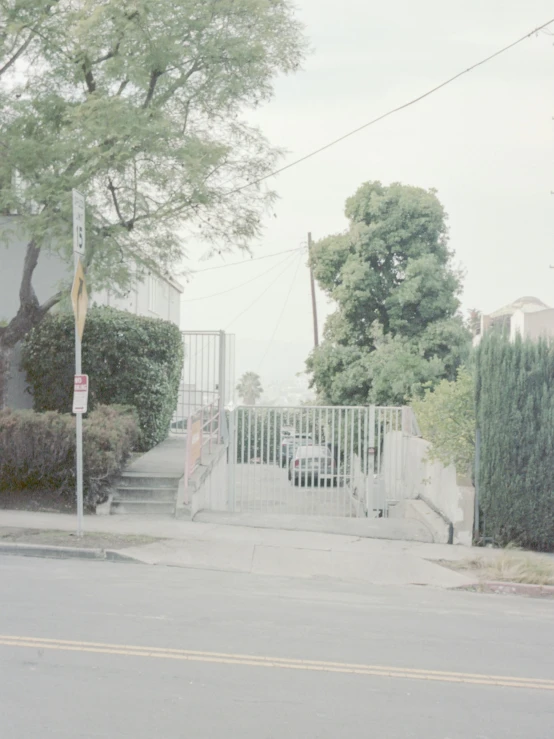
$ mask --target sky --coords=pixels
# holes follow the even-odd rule
[[[534,295],[554,307],[554,197],[554,102],[552,83],[554,68],[554,37],[542,32],[423,101],[367,129],[271,180],[279,196],[273,213],[265,220],[263,237],[251,247],[255,258],[305,247],[309,230],[315,239],[345,230],[344,202],[365,181],[395,182],[436,189],[449,217],[450,246],[465,275],[462,308],[490,312],[524,295]],[[442,0],[391,0],[387,2],[296,0],[297,9],[312,50],[299,74],[276,79],[274,99],[250,117],[274,145],[287,150],[282,165],[302,156],[429,89],[554,17],[552,0],[469,0],[447,3]],[[200,262],[201,250],[194,248],[186,267],[202,269],[187,282],[182,305],[182,329],[225,329],[237,336],[237,375],[253,369],[268,381],[285,381],[304,369],[303,361],[314,346],[309,277],[305,254],[294,253],[252,261],[237,253]],[[334,308],[318,290],[320,333],[326,316]],[[239,261],[238,266],[206,269]]]

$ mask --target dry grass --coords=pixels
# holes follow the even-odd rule
[[[543,555],[508,549],[501,552],[496,556],[479,556],[457,562],[444,563],[453,569],[475,572],[482,581],[495,581],[543,585],[554,585],[554,559]]]

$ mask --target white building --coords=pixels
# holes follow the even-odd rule
[[[139,282],[122,298],[106,289],[89,295],[89,305],[106,305],[138,315],[169,320],[180,326],[180,299],[184,289],[176,280],[169,276],[151,273],[143,282]],[[1,216],[0,221],[0,321],[9,321],[16,313],[19,307],[19,290],[27,242],[23,233],[18,233],[13,223],[17,216]],[[58,291],[62,283],[68,284],[73,270],[60,257],[50,253],[43,253],[40,257],[33,275],[32,283],[38,299],[41,304]],[[6,406],[14,408],[32,408],[32,398],[28,392],[24,375],[19,369],[20,347],[17,346],[12,354],[5,398]]]
[[[536,340],[542,337],[554,337],[554,310],[537,298],[525,296],[502,308],[490,314],[481,316],[480,332],[473,339],[474,346],[478,345],[484,333],[493,330],[505,331],[513,342],[518,334],[525,338]]]

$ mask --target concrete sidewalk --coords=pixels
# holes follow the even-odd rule
[[[468,558],[472,552],[470,548],[414,542],[367,539],[358,536],[255,528],[193,522],[174,519],[119,515],[111,517],[86,516],[85,532],[144,535],[159,537],[161,541],[141,546],[124,548],[121,552],[143,563],[298,578],[320,578],[376,584],[416,584],[447,588],[461,587],[473,583],[469,577],[436,564],[433,560],[454,560]],[[2,510],[0,514],[0,526],[17,528],[74,531],[76,526],[75,515]]]

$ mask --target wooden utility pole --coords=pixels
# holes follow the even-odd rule
[[[318,332],[317,305],[316,300],[315,283],[312,265],[311,263],[312,241],[312,236],[310,231],[308,234],[308,246],[309,264],[311,288],[312,308],[313,318],[314,340],[314,346],[316,349],[319,345]]]

